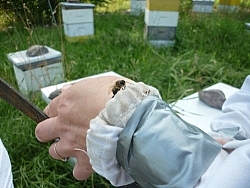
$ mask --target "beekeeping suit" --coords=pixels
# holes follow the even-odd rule
[[[219,131],[224,128],[216,125],[221,124],[220,117],[211,124],[213,133],[205,133],[196,127],[184,121],[162,100],[158,90],[143,83],[135,83],[127,84],[125,89],[118,92],[117,95],[108,102],[105,109],[94,119],[90,123],[90,128],[87,134],[87,152],[92,166],[95,171],[107,179],[115,186],[120,186],[130,184],[136,181],[141,187],[180,187],[178,188],[229,187],[242,188],[247,187],[250,180],[249,174],[250,172],[250,147],[246,135],[250,134],[245,126],[250,127],[250,115],[245,118],[246,109],[250,110],[250,103],[245,103],[250,97],[250,86],[249,82],[250,78],[247,78],[243,85],[241,90],[234,97],[227,99],[223,108],[225,114],[236,109],[227,107],[229,106],[240,105],[239,109],[246,105],[243,111],[237,111],[233,117],[234,121],[225,117],[222,121],[238,122],[243,122],[239,119],[244,118],[244,125],[234,124],[232,127],[238,127],[238,132],[233,128],[234,136],[231,134],[227,135],[228,129]],[[217,139],[221,139],[226,142],[220,145],[213,137]],[[240,100],[245,97],[243,104],[238,104],[236,100]],[[249,90],[244,90],[246,83]],[[228,182],[228,177],[231,178]]]
[[[12,171],[11,164],[8,153],[1,140],[0,138],[0,187],[3,188],[13,188],[13,182]]]

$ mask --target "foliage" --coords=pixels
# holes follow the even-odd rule
[[[5,12],[14,12],[17,20],[22,21],[26,24],[33,24],[31,25],[38,24],[47,24],[47,23],[50,18],[51,21],[51,16],[52,14],[49,7],[48,0],[36,0],[32,1],[24,0],[0,0],[0,5]],[[55,8],[58,3],[58,1],[57,0],[49,2],[53,5],[51,6]]]
[[[48,24],[51,25],[55,18],[57,22],[59,17],[58,13],[60,13],[60,2],[65,2],[61,0],[35,0],[31,1],[27,0],[0,0],[0,6],[3,12],[14,12],[16,16],[16,20],[17,19],[25,24],[30,26],[39,25],[44,25]],[[78,2],[87,3],[91,3],[95,5],[97,7],[101,7],[106,6],[113,0],[81,0]]]
[[[89,3],[93,4],[98,7],[102,7],[109,6],[107,5],[113,1],[111,0],[79,0],[79,2],[85,3]]]
[[[247,10],[250,6],[250,1],[248,0],[241,0],[241,8],[246,8]]]

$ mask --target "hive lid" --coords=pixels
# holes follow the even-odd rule
[[[9,53],[7,56],[8,60],[14,65],[20,69],[25,70],[32,69],[38,67],[45,66],[50,64],[57,63],[60,61],[61,61],[61,56],[62,56],[61,52],[60,52],[49,47],[45,46],[48,50],[48,53],[41,55],[33,57],[28,57],[26,54],[27,50],[25,50],[13,53]]]
[[[94,8],[95,6],[94,4],[82,3],[72,3],[62,2],[60,3],[62,7],[62,8],[67,10],[68,9],[85,9]]]

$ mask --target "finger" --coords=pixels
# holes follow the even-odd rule
[[[62,141],[58,140],[60,141],[55,142],[52,144],[51,145],[49,149],[49,153],[51,157],[58,160],[67,161],[67,160],[70,156],[64,153],[68,153],[65,150],[64,144],[65,145]]]
[[[57,124],[58,124],[57,119],[59,118],[55,117],[54,118],[50,118],[43,121],[38,124],[35,130],[35,135],[37,139],[41,142],[48,142],[52,140],[54,140],[59,137],[59,130],[56,128],[58,127]]]
[[[54,117],[58,115],[58,111],[60,102],[59,103],[61,96],[61,95],[55,98],[48,104],[44,110],[44,113],[49,117]]]
[[[94,171],[92,168],[91,164],[89,162],[89,158],[87,157],[82,156],[81,158],[77,158],[77,161],[75,166],[73,170],[73,176],[78,180],[85,180],[89,178]],[[86,155],[84,154],[83,154],[81,155]]]

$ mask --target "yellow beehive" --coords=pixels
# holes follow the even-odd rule
[[[240,4],[240,0],[220,0],[219,5],[223,5],[234,6],[239,6]]]
[[[233,12],[238,10],[238,6],[240,5],[240,0],[220,0],[219,5],[219,10],[224,11],[226,11]]]
[[[150,0],[147,0],[146,4],[146,8],[151,11],[179,11],[180,0],[152,0],[154,1]]]

